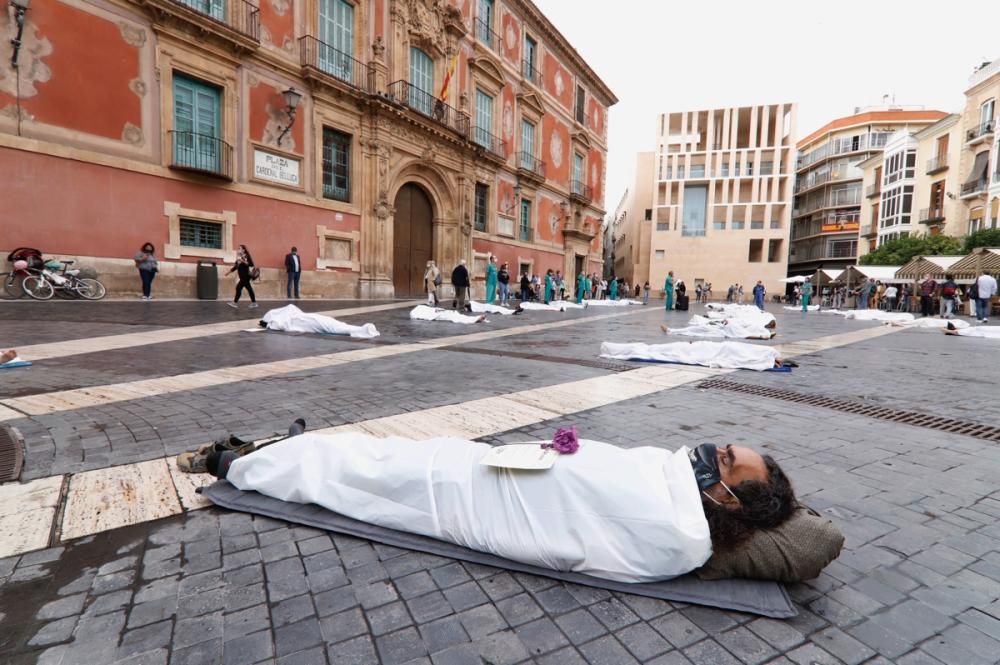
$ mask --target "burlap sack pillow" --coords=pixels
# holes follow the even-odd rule
[[[775,529],[761,530],[755,533],[748,542],[734,552],[713,554],[704,566],[694,572],[702,579],[740,578],[763,579],[790,583],[816,578],[822,569],[839,556],[845,538],[831,521],[805,506],[800,506],[783,525]]]

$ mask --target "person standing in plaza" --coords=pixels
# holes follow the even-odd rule
[[[609,299],[613,301],[617,299],[618,281],[612,274],[611,278],[608,282],[608,291]]]
[[[590,294],[596,291],[597,288],[592,281],[591,276],[592,275],[586,274],[584,276],[584,297],[586,298],[590,297]],[[596,279],[596,272],[593,277]]]
[[[300,291],[299,287],[301,274],[301,260],[297,252],[297,248],[293,246],[290,251],[285,257],[284,261],[287,277],[287,282],[286,295],[287,299],[292,299],[293,295],[293,284],[294,286],[294,299],[300,299]]]
[[[457,310],[464,311],[466,307],[466,302],[468,291],[470,284],[470,278],[465,259],[461,259],[459,263],[453,270],[451,281],[455,291],[455,306]]]
[[[151,292],[151,285],[158,271],[158,262],[155,256],[155,246],[148,242],[143,245],[138,253],[134,257],[134,261],[139,272],[142,285],[142,294],[141,299],[147,301],[152,299]]]
[[[869,301],[873,287],[873,284],[869,278],[866,278],[862,283],[858,290],[856,309],[868,309]]]
[[[521,301],[526,302],[530,301],[532,292],[531,281],[528,276],[528,271],[523,271],[519,284],[521,293]]]
[[[923,317],[933,316],[933,298],[937,290],[937,284],[929,273],[924,275],[924,279],[920,284],[920,293],[921,313]]]
[[[559,292],[559,299],[564,301],[565,297],[565,285],[563,276],[561,272],[557,270],[555,274],[554,281],[555,292]]]
[[[252,257],[246,246],[241,244],[238,251],[233,267],[227,273],[237,272],[238,280],[233,301],[227,303],[230,307],[239,309],[238,303],[245,288],[251,300],[249,307],[252,309],[257,307],[255,295],[251,282],[253,278],[259,275],[259,271],[255,267]]]
[[[555,283],[554,278],[553,271],[549,269],[545,273],[544,290],[544,304],[550,304],[553,296]]]
[[[496,296],[498,273],[496,265],[496,260],[495,256],[491,254],[488,258],[485,277],[485,300],[488,305],[494,303]]]
[[[762,311],[764,311],[764,302],[766,291],[762,281],[758,280],[752,291],[755,305]]]
[[[651,290],[650,285],[648,281],[646,281],[643,286],[643,304],[647,306],[650,296]],[[700,290],[699,292],[699,298],[700,296]]]
[[[425,272],[423,276],[425,291],[427,295],[427,302],[428,306],[436,306],[439,300],[437,288],[441,283],[441,272],[434,260],[427,261]]]
[[[883,298],[885,302],[885,307],[886,311],[895,311],[898,291],[896,286],[890,283],[886,288],[883,294]]]
[[[674,303],[674,277],[672,271],[669,270],[664,284],[665,300],[665,309],[669,311],[673,309]]]
[[[741,284],[737,284],[736,290],[737,300],[737,304],[742,304],[744,296],[744,289]]]
[[[584,294],[586,293],[586,279],[585,274],[581,272],[578,274],[576,282],[575,301],[577,304],[581,304],[584,298]]]
[[[501,267],[497,276],[499,288],[500,305],[506,305],[510,297],[510,289],[509,287],[510,275],[508,267],[508,263],[505,262]]]
[[[991,275],[984,273],[977,278],[976,285],[976,297],[975,302],[977,321],[983,323],[987,323],[989,318],[992,298],[997,294],[998,288],[996,279]]]
[[[801,289],[801,297],[802,311],[807,313],[811,299],[813,288],[810,277],[806,277]]]
[[[957,284],[955,283],[951,274],[945,274],[945,281],[941,284],[940,307],[939,318],[949,319],[953,318],[958,290]]]

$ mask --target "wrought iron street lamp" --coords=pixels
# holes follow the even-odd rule
[[[287,126],[283,128],[277,139],[277,144],[280,146],[282,138],[284,137],[294,124],[296,117],[296,111],[302,97],[301,93],[297,92],[292,86],[281,94],[285,97],[286,107],[286,112],[289,118],[289,122]]]
[[[14,8],[14,17],[17,28],[17,34],[11,41],[13,48],[11,63],[12,67],[16,69],[18,66],[18,58],[19,52],[22,42],[23,31],[25,20],[25,16],[28,10],[31,0],[9,0],[9,4]]]

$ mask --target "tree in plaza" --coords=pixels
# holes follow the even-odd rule
[[[911,236],[900,238],[883,243],[878,249],[861,257],[859,261],[860,265],[904,265],[916,256],[953,255],[962,255],[962,239],[944,235],[936,236]]]
[[[981,230],[971,234],[965,238],[965,242],[963,252],[967,254],[972,252],[974,249],[982,247],[995,248],[1000,247],[1000,228],[994,228]]]

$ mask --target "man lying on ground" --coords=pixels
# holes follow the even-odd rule
[[[776,321],[772,318],[768,323],[761,325],[755,322],[738,318],[730,319],[711,319],[695,316],[687,327],[679,328],[669,328],[663,323],[660,327],[665,334],[696,337],[767,340],[773,338],[776,333]]]
[[[0,350],[0,364],[4,364],[10,362],[14,360],[18,357],[15,349],[7,349],[3,350]]]
[[[486,321],[486,315],[470,316],[462,314],[456,311],[432,307],[425,305],[417,305],[409,314],[411,320],[436,321],[442,321],[463,324],[472,324]]]
[[[294,305],[288,305],[267,312],[259,323],[260,327],[278,331],[293,332],[316,333],[334,335],[348,335],[355,338],[370,339],[380,335],[373,323],[367,323],[361,326],[356,326],[342,322],[332,317],[320,314],[306,313]]]
[[[784,367],[796,367],[796,363],[780,358],[777,349],[770,346],[733,342],[694,341],[659,344],[602,342],[600,357],[621,360],[631,360],[692,365],[726,369],[747,369],[761,371]]]
[[[1000,339],[1000,326],[981,326],[977,327],[954,325],[963,322],[957,321],[947,321],[947,327],[942,331],[947,335],[982,338],[993,339]]]
[[[217,474],[244,491],[252,490],[283,501],[316,505],[360,521],[430,537],[524,563],[629,583],[656,582],[700,568],[713,555],[740,550],[757,531],[781,527],[799,507],[791,483],[775,460],[747,448],[706,444],[673,452],[656,447],[622,448],[596,441],[576,440],[575,431],[561,430],[553,440],[563,452],[548,470],[526,472],[480,464],[492,447],[485,443],[445,437],[416,441],[400,437],[376,438],[362,433],[304,434],[275,444],[215,466]]]

